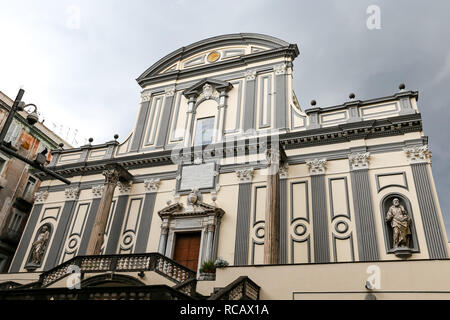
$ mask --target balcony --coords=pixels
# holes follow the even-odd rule
[[[21,234],[19,231],[13,229],[7,228],[6,227],[0,235],[0,241],[1,241],[8,244],[12,246],[16,246],[18,244],[20,240]]]

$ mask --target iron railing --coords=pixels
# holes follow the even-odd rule
[[[178,284],[180,284],[190,279],[196,279],[196,272],[158,253],[146,253],[144,254],[108,255],[77,256],[41,274],[40,279],[41,286],[44,287],[61,279],[67,275],[72,271],[76,269],[72,266],[78,267],[81,274],[85,273],[108,272],[129,272],[152,271],[156,272]]]

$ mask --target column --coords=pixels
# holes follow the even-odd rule
[[[165,255],[166,249],[167,240],[168,236],[168,221],[166,220],[164,220],[162,225],[161,226],[161,231],[160,240],[159,244],[158,251],[160,254]]]
[[[86,255],[96,255],[100,254],[102,244],[108,218],[114,193],[119,177],[119,171],[115,168],[111,168],[103,171],[103,175],[105,176],[105,180],[103,192],[96,215],[94,225],[90,237],[86,252]]]
[[[372,202],[372,196],[368,172],[368,168],[370,153],[366,152],[364,153],[353,153],[349,155],[353,201],[354,201],[355,219],[357,237],[359,260],[362,261],[375,261],[379,260],[379,256],[375,226],[375,221]]]
[[[278,149],[270,149],[266,151],[267,167],[266,205],[265,210],[265,221],[264,244],[264,264],[279,264],[280,253],[279,249],[280,235],[280,202],[279,195],[280,197],[279,182],[279,170],[280,154]]]
[[[312,201],[313,229],[314,251],[314,262],[319,263],[330,262],[329,243],[328,219],[325,181],[326,159],[314,159],[306,161],[306,163],[309,167],[311,177]]]
[[[207,227],[207,235],[206,250],[205,261],[208,261],[212,259],[213,258],[212,255],[213,243],[214,237],[215,225],[213,224],[208,224]]]

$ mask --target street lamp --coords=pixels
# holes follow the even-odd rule
[[[35,104],[30,103],[25,105],[25,103],[24,102],[20,102],[18,108],[19,111],[25,110],[25,108],[30,106],[35,108],[34,109],[33,112],[28,112],[27,110],[28,115],[27,116],[27,121],[29,125],[33,126],[38,120],[37,108]]]
[[[28,107],[34,107],[34,110],[32,112],[28,112],[27,119],[28,124],[32,126],[38,121],[37,107],[33,104],[26,104],[21,101],[24,93],[24,89],[20,89],[13,104],[6,120],[0,132],[0,150],[28,164],[34,168],[47,174],[67,184],[70,184],[70,181],[58,174],[48,169],[43,166],[45,162],[45,156],[47,152],[47,149],[37,155],[36,159],[33,161],[22,156],[14,151],[11,147],[10,143],[6,143],[4,139],[9,128],[17,111],[21,111]]]

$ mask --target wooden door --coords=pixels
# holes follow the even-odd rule
[[[183,265],[196,272],[197,272],[199,254],[200,250],[200,246],[201,232],[180,232],[175,234],[175,247],[174,251],[173,260]]]

